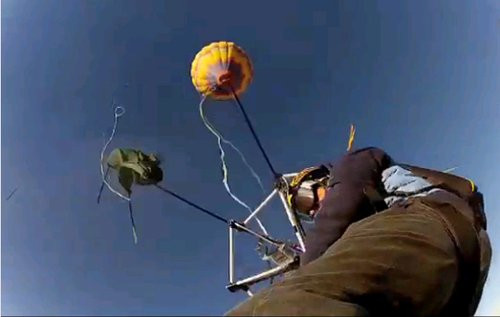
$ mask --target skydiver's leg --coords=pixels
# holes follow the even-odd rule
[[[319,294],[312,293],[302,288],[296,288],[280,289],[273,287],[256,295],[249,300],[244,302],[226,314],[226,316],[370,316],[364,308],[359,305],[345,301],[325,297]]]
[[[405,207],[394,207],[351,225],[341,238],[327,250],[324,255],[297,270],[283,281],[256,295],[227,314],[231,316],[242,315],[260,316],[267,315],[323,315],[364,316],[368,315],[401,316],[423,316],[438,315],[448,302],[455,286],[458,274],[458,262],[454,244],[441,218],[421,203],[413,203]]]

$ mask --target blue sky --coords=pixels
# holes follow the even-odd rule
[[[113,146],[139,147],[148,152],[160,152],[164,158],[165,186],[228,217],[240,219],[247,213],[226,194],[221,183],[216,141],[199,119],[197,106],[199,98],[189,79],[190,62],[200,48],[215,40],[233,40],[250,54],[256,71],[254,81],[242,99],[277,170],[285,172],[336,159],[344,152],[350,122],[357,124],[356,146],[380,146],[397,160],[437,169],[459,166],[455,173],[474,179],[484,194],[493,248],[500,243],[500,199],[498,195],[500,140],[498,136],[500,56],[499,44],[500,8],[499,1],[288,1],[285,7],[282,2],[259,1],[46,1],[3,0],[1,9],[2,63],[2,152],[2,245],[2,315],[97,315],[221,314],[243,299],[244,294],[231,294],[223,288],[227,280],[227,228],[153,188],[137,188],[133,195],[139,238],[138,246],[133,244],[126,204],[106,191],[101,206],[95,202],[99,181],[98,159],[104,132],[109,133],[113,120],[110,97],[118,86],[117,99],[127,109]],[[211,121],[245,153],[269,189],[272,178],[237,108],[230,103],[211,103],[206,108]],[[234,152],[228,151],[231,183],[235,192],[254,207],[263,195]],[[479,314],[500,314],[497,301],[500,282],[500,265],[495,254]],[[264,268],[254,257],[252,241],[243,241],[238,252],[242,275]],[[264,220],[283,230],[282,210],[274,203]],[[17,186],[20,190],[7,202],[4,198]],[[274,235],[287,235],[289,231],[279,230]]]

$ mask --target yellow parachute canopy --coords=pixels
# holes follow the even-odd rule
[[[192,81],[197,91],[216,100],[226,100],[234,98],[233,92],[237,95],[242,94],[248,87],[252,80],[253,74],[253,67],[249,57],[240,47],[231,42],[220,41],[212,43],[204,47],[195,57],[192,63],[191,70]]]

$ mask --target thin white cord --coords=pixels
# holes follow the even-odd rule
[[[240,200],[237,196],[233,194],[229,186],[228,181],[228,173],[227,166],[225,160],[225,153],[222,146],[222,142],[223,142],[229,145],[239,153],[242,159],[246,166],[250,169],[252,173],[257,179],[263,190],[263,187],[259,177],[250,165],[249,165],[241,151],[234,145],[223,137],[211,124],[206,117],[203,110],[203,104],[207,97],[203,96],[200,103],[199,109],[202,120],[204,124],[207,128],[217,139],[219,149],[220,153],[220,157],[222,165],[223,177],[223,183],[228,194],[238,203],[252,213],[253,211],[247,204]],[[254,217],[257,223],[264,234],[269,235],[266,229],[258,217]]]
[[[246,167],[248,168],[252,175],[256,180],[260,187],[263,194],[265,194],[265,190],[261,180],[259,176],[253,168],[248,162],[246,158],[242,152],[230,141],[226,139],[218,132],[216,130],[213,126],[208,120],[204,114],[203,109],[200,109],[201,114],[205,124],[210,126],[209,129],[214,130],[212,133],[216,132],[215,135],[221,137],[221,141],[224,143],[229,145],[233,150],[237,152]]]
[[[265,194],[265,190],[263,186],[262,182],[259,176],[258,175],[248,162],[242,152],[231,142],[225,139],[222,139],[223,142],[227,144],[234,150],[237,152],[245,165],[250,171],[252,175],[256,180],[260,187],[263,194]]]
[[[443,171],[445,173],[450,173],[457,169],[458,167],[457,165],[456,167],[450,168]]]
[[[105,144],[100,154],[100,167],[102,182],[107,186],[109,190],[121,198],[127,201],[130,201],[130,198],[125,196],[113,188],[107,181],[105,177],[104,167],[103,164],[104,158],[104,154],[107,148],[113,139],[117,129],[118,120],[125,112],[125,108],[121,106],[116,106],[114,110],[114,123],[113,127],[112,132],[108,140]]]

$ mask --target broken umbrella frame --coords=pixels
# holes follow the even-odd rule
[[[305,252],[305,233],[297,214],[292,210],[287,201],[286,197],[290,180],[298,174],[296,173],[282,175],[277,177],[272,191],[252,213],[247,218],[240,222],[235,220],[229,220],[192,202],[168,189],[157,184],[154,186],[176,198],[222,222],[228,225],[229,233],[229,283],[226,287],[229,291],[234,292],[241,290],[246,292],[251,297],[253,294],[250,289],[252,285],[275,277],[298,267],[300,254]],[[277,266],[248,277],[236,280],[235,267],[235,232],[242,232],[251,235],[258,239],[260,243],[264,243],[276,248],[272,254],[266,254]],[[277,240],[267,234],[259,233],[248,227],[248,223],[264,210],[264,209],[275,196],[279,196],[289,220],[295,232],[298,244]]]
[[[229,221],[229,283],[226,287],[229,291],[234,292],[240,290],[246,291],[248,295],[253,296],[249,286],[274,277],[296,268],[299,264],[299,255],[305,251],[305,233],[301,223],[297,215],[291,208],[287,201],[286,197],[290,180],[298,173],[291,173],[277,177],[273,190],[251,214],[242,222],[238,222],[233,220]],[[260,241],[276,248],[272,255],[268,255],[276,265],[275,267],[242,279],[236,279],[235,268],[235,231],[244,232],[255,237]],[[268,235],[261,234],[254,231],[247,227],[248,223],[264,210],[264,209],[275,196],[279,196],[289,220],[294,230],[298,245],[292,244],[274,239]]]

